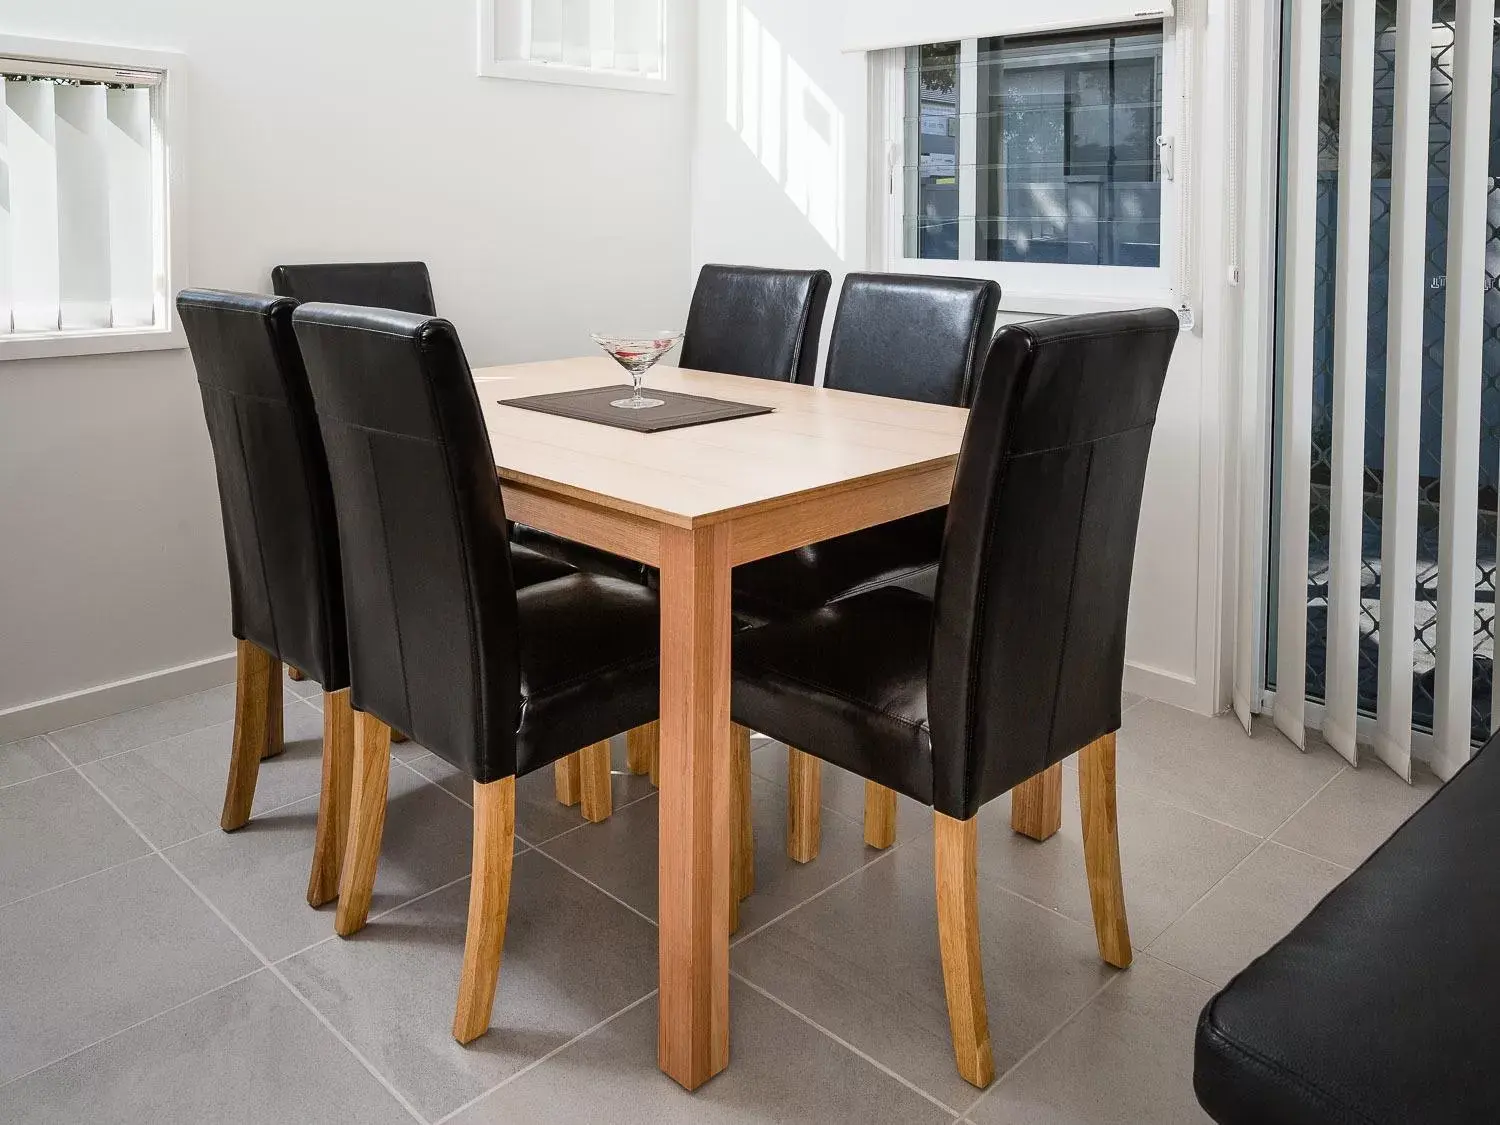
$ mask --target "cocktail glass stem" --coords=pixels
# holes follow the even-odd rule
[[[646,399],[643,391],[645,375],[644,371],[637,372],[631,371],[633,386],[632,402],[639,405]]]

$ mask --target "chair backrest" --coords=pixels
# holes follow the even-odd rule
[[[811,384],[815,377],[821,328],[832,279],[825,270],[790,270],[711,264],[702,267],[690,306],[679,363],[684,368]]]
[[[207,290],[186,290],[178,295],[177,306],[195,365],[216,466],[230,579],[233,633],[291,664],[332,692],[348,685],[343,595],[334,508],[326,459],[291,318],[296,302],[286,298]]]
[[[824,382],[827,387],[959,407],[969,404],[993,334],[1001,289],[996,282],[973,279],[889,274],[851,274],[846,278],[833,324]]]
[[[985,802],[1119,727],[1127,606],[1152,426],[1180,323],[1169,309],[1148,309],[1058,319],[1003,328],[992,345],[967,426],[949,507],[937,584],[928,685],[936,809],[964,820]]]
[[[374,308],[316,303],[299,306],[293,318],[328,456],[343,556],[353,704],[411,737],[483,783],[513,774],[520,702],[517,608],[503,504],[482,412],[465,356],[453,326],[445,320]]]
[[[272,272],[273,291],[279,295],[290,296],[302,302],[323,302],[384,308],[428,316],[437,315],[428,268],[423,261],[404,262],[336,263],[317,263],[297,265],[277,265]]]

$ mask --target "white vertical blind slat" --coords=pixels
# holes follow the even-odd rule
[[[589,0],[589,34],[590,66],[597,70],[610,70],[616,67],[616,43],[617,29],[615,0]]]
[[[0,334],[8,334],[11,330],[12,305],[11,284],[12,260],[12,233],[10,175],[10,154],[8,140],[9,127],[6,106],[6,80],[0,76]]]
[[[590,24],[591,12],[591,0],[562,0],[562,60],[566,65],[588,68],[592,61],[592,41]]]
[[[107,127],[105,140],[108,171],[109,232],[108,253],[110,270],[111,322],[112,327],[142,327],[153,322],[155,289],[154,230],[152,211],[152,152],[151,91],[143,87],[106,90]]]
[[[1305,700],[1313,365],[1320,17],[1320,0],[1294,0],[1289,30],[1290,86],[1288,93],[1287,190],[1288,203],[1285,269],[1285,321],[1281,416],[1281,467],[1277,631],[1276,697],[1273,716],[1277,727],[1299,747],[1305,747]]]
[[[1480,415],[1491,79],[1495,0],[1457,0],[1454,47],[1444,360],[1438,611],[1433,767],[1440,777],[1449,777],[1470,758]]]
[[[533,61],[559,63],[563,58],[563,0],[531,0],[525,8],[529,22],[526,37],[528,56]]]
[[[978,39],[965,39],[960,42],[958,74],[958,213],[959,217],[958,242],[958,258],[962,261],[976,260],[977,234],[977,196],[978,176],[977,163],[979,122],[978,115]]]
[[[1424,313],[1426,298],[1426,243],[1433,0],[1404,0],[1397,12],[1392,165],[1384,466],[1382,522],[1379,680],[1374,752],[1394,772],[1410,782],[1418,492],[1421,433]]]
[[[1330,745],[1351,763],[1357,763],[1356,721],[1358,713],[1359,631],[1362,603],[1365,405],[1369,295],[1374,76],[1375,4],[1345,3],[1342,18],[1337,250],[1334,331],[1333,431],[1329,560],[1329,593],[1326,688],[1322,733]]]
[[[6,82],[7,131],[12,162],[11,166],[13,323],[16,331],[55,331],[59,328],[60,295],[58,264],[58,199],[55,145],[56,127],[54,83],[42,81]]]
[[[110,179],[107,154],[106,87],[96,84],[55,86],[59,280],[61,301],[60,322],[61,329],[108,328],[111,322],[111,282],[109,214]]]

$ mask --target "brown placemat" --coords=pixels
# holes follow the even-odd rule
[[[682,393],[646,388],[645,397],[663,400],[663,405],[648,409],[627,409],[610,406],[611,401],[630,397],[630,386],[609,386],[499,400],[504,405],[616,427],[637,432],[652,433],[770,413],[774,408]]]

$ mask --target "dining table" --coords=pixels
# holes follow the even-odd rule
[[[649,434],[505,405],[500,400],[627,383],[613,360],[600,356],[482,368],[473,371],[509,519],[658,568],[660,577],[659,941],[658,1060],[661,1070],[691,1091],[725,1068],[729,1060],[729,965],[732,819],[731,700],[732,569],[736,566],[947,504],[967,419],[966,409],[768,380],[660,366],[649,372],[649,387],[774,408],[771,413]]]

